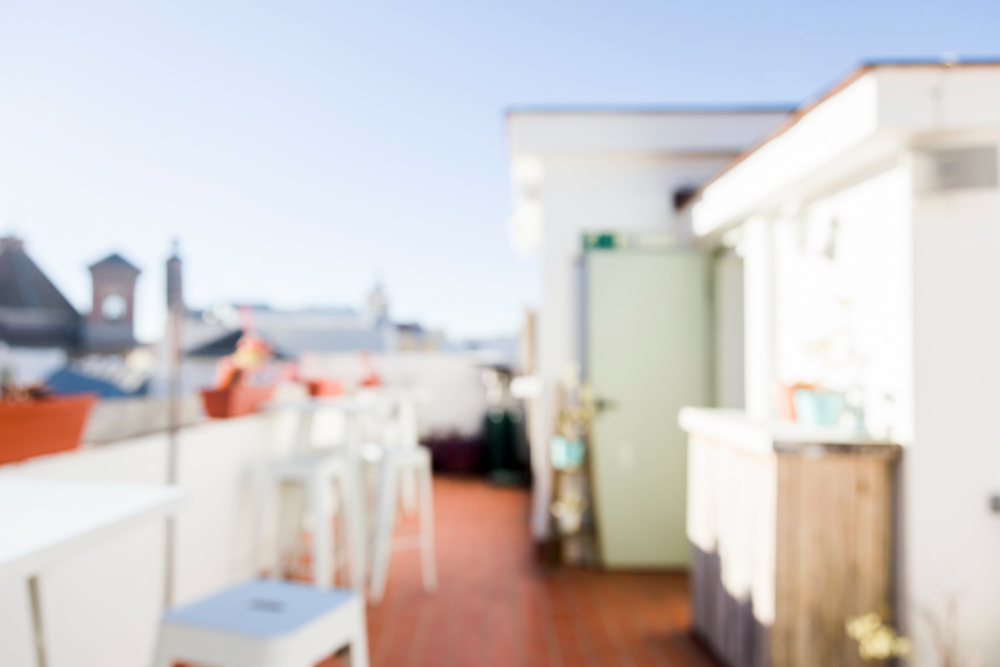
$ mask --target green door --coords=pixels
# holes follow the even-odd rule
[[[685,567],[689,560],[689,547],[685,532],[687,436],[678,427],[678,412],[683,405],[708,406],[711,399],[711,325],[709,261],[703,254],[684,251],[597,250],[586,253],[586,374],[603,408],[595,418],[591,435],[594,490],[600,545],[605,565],[612,568]]]

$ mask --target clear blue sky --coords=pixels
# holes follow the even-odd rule
[[[998,52],[999,2],[781,2],[520,2],[296,2],[22,3],[0,2],[0,232],[24,236],[28,251],[81,311],[90,308],[88,264],[116,250],[143,268],[138,302],[139,334],[158,338],[163,322],[163,264],[172,236],[182,240],[188,302],[196,308],[224,298],[286,305],[360,304],[378,274],[383,278],[396,318],[417,318],[454,336],[512,333],[520,323],[520,305],[536,303],[538,262],[515,255],[508,245],[506,223],[510,208],[503,121],[504,108],[519,105],[649,105],[802,102],[867,58],[985,56]]]

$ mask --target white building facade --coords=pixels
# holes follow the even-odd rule
[[[996,425],[1000,363],[1000,302],[991,294],[1000,281],[1000,163],[1000,64],[934,64],[866,65],[703,188],[692,209],[693,230],[701,245],[734,245],[744,261],[746,407],[750,418],[766,423],[778,417],[778,386],[809,382],[842,392],[862,411],[867,432],[905,445],[898,503],[897,609],[903,629],[915,639],[914,665],[934,665],[936,654],[929,617],[953,626],[963,656],[1000,666],[1000,506],[1000,433]],[[949,618],[951,600],[958,617]]]

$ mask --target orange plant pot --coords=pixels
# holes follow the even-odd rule
[[[226,418],[244,415],[255,412],[261,404],[270,400],[274,391],[274,386],[238,385],[224,389],[201,389],[201,395],[206,413],[212,418]]]
[[[799,389],[815,389],[815,385],[802,383],[787,384],[778,382],[777,387],[777,416],[780,421],[789,422],[795,422],[797,418],[794,402],[794,393]]]
[[[317,397],[326,397],[337,396],[343,393],[343,386],[338,382],[333,380],[323,379],[311,380],[306,381],[307,388],[310,396]]]
[[[75,449],[80,443],[80,438],[90,410],[96,399],[95,395],[85,394],[73,396],[45,398],[14,403],[0,402],[0,464],[22,461],[37,456]]]

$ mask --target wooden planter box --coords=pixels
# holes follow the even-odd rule
[[[79,446],[81,436],[88,414],[96,399],[95,395],[85,395],[46,398],[16,403],[0,402],[0,464],[22,461],[37,456],[71,450]]]
[[[226,418],[244,415],[255,412],[261,404],[270,400],[274,390],[274,386],[238,385],[225,389],[201,389],[201,395],[207,415],[212,418]]]

